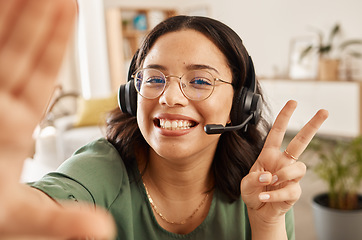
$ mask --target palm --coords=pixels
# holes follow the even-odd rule
[[[103,213],[97,214],[93,211],[82,211],[71,206],[62,209],[46,196],[33,189],[19,184],[19,179],[24,159],[29,155],[32,145],[32,133],[43,113],[52,91],[54,82],[61,64],[67,43],[72,31],[76,12],[74,0],[39,0],[35,1],[23,0],[0,0],[0,7],[0,211],[1,215],[0,228],[0,238],[7,237],[12,239],[25,235],[28,240],[34,235],[67,239],[71,237],[87,234],[103,238],[109,235],[113,228],[111,218]]]
[[[270,220],[274,217],[278,217],[286,213],[299,198],[301,192],[299,184],[300,179],[305,175],[305,166],[303,163],[296,161],[289,155],[280,151],[281,146],[288,123],[291,116],[296,107],[296,102],[290,100],[281,111],[278,116],[270,132],[267,137],[265,144],[258,158],[247,176],[243,180],[241,184],[242,197],[249,209],[256,212],[259,217]],[[302,129],[292,140],[287,147],[288,152],[299,157],[328,115],[328,112],[324,110],[320,110]],[[267,176],[265,182],[261,182],[259,177],[263,174]],[[270,199],[260,199],[261,194],[265,196],[264,193],[270,196]],[[273,177],[278,176],[277,182],[273,184]]]
[[[17,158],[23,159],[28,153],[31,142],[31,133],[40,119],[52,90],[54,81],[61,63],[67,42],[70,35],[74,18],[74,4],[65,4],[60,1],[19,1],[0,1],[0,112],[1,152],[11,154],[17,153]]]

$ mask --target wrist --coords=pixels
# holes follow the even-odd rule
[[[285,215],[277,216],[273,216],[269,218],[266,218],[262,216],[260,216],[256,213],[253,213],[253,211],[248,210],[248,215],[249,217],[252,234],[252,239],[255,240],[262,240],[279,239],[277,240],[287,239],[286,227],[285,222]]]

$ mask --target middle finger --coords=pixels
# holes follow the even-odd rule
[[[286,151],[291,154],[297,158],[300,156],[314,136],[320,127],[327,118],[329,114],[327,110],[321,109],[316,113],[313,117],[297,134],[291,141],[288,145]]]

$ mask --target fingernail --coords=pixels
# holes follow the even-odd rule
[[[277,175],[273,175],[272,177],[272,181],[271,184],[273,184],[277,182],[278,180],[278,176]]]
[[[268,182],[269,176],[268,174],[262,174],[261,176],[260,174],[259,181],[262,183]]]
[[[263,193],[259,194],[259,199],[262,200],[266,200],[270,199],[270,195],[266,193]]]

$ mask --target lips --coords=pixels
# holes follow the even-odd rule
[[[171,119],[173,120],[169,119],[158,118],[154,120],[155,124],[155,125],[163,129],[170,130],[182,130],[189,129],[196,126],[198,124],[194,121],[188,120],[184,120],[178,119],[180,120]]]

